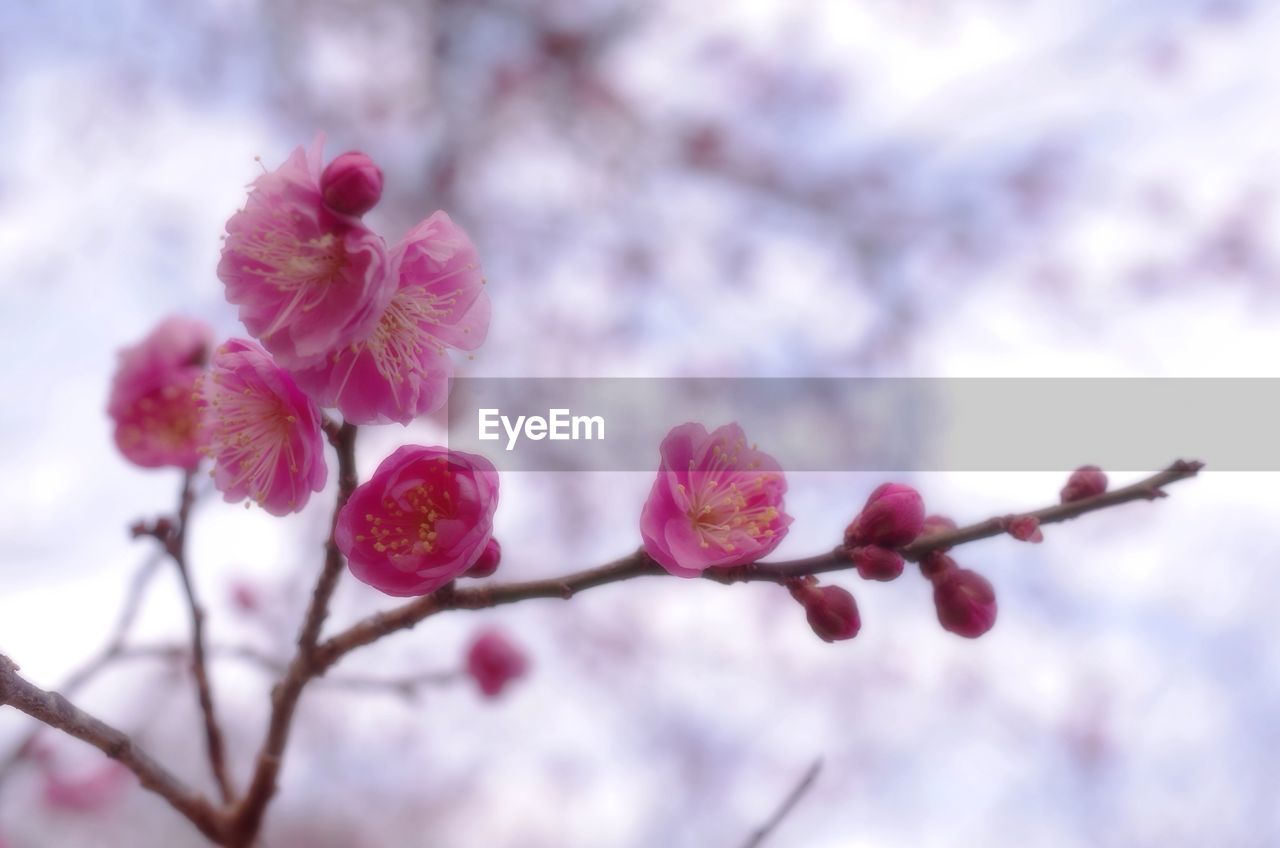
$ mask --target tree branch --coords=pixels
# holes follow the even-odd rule
[[[206,799],[167,770],[138,747],[129,736],[82,711],[59,694],[43,690],[28,682],[18,674],[18,666],[5,656],[0,654],[0,705],[10,705],[45,724],[91,744],[132,771],[144,787],[161,796],[189,820],[206,836],[217,843],[221,840],[223,820],[219,811]]]
[[[822,759],[817,759],[809,768],[772,816],[753,833],[744,844],[742,848],[759,848],[784,820],[813,785],[821,769]]]
[[[557,578],[459,589],[453,584],[392,610],[374,614],[324,642],[317,650],[317,673],[322,673],[346,654],[398,630],[408,629],[435,613],[458,609],[483,609],[536,598],[570,598],[582,590],[637,577],[667,574],[641,550],[603,566]],[[1131,485],[1088,498],[1020,514],[1038,519],[1041,525],[1057,523],[1136,500],[1151,500],[1164,496],[1163,487],[1195,475],[1204,466],[1200,462],[1179,460],[1163,471]],[[753,581],[783,583],[798,577],[853,567],[843,546],[826,553],[789,561],[752,563],[727,569],[707,569],[700,578],[724,584]],[[1010,516],[1002,516],[954,530],[923,536],[901,550],[903,557],[915,562],[931,551],[949,548],[1005,533]]]
[[[325,561],[312,595],[297,642],[297,653],[272,693],[272,707],[265,738],[257,758],[250,784],[241,802],[232,809],[228,846],[233,848],[250,844],[258,833],[266,807],[276,790],[279,772],[297,704],[305,685],[319,673],[316,661],[317,646],[331,599],[344,565],[344,560],[336,544],[335,533],[338,515],[358,483],[355,462],[356,427],[348,422],[339,426],[327,418],[323,426],[337,454],[339,470],[338,491],[326,547]]]

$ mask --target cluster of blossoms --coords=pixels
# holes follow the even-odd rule
[[[391,247],[361,219],[382,197],[382,173],[364,153],[346,152],[324,167],[319,141],[309,152],[299,147],[280,168],[256,179],[244,207],[229,220],[218,274],[251,339],[230,339],[213,351],[211,329],[195,320],[170,318],[139,344],[122,352],[108,407],[120,451],[139,466],[193,469],[208,455],[216,485],[228,501],[256,502],[274,516],[298,512],[327,481],[324,408],[337,409],[347,424],[407,423],[444,405],[453,368],[449,350],[474,350],[487,335],[490,311],[475,247],[443,211],[424,219]],[[350,496],[335,518],[334,539],[355,578],[392,596],[418,596],[433,593],[460,577],[489,577],[502,559],[492,528],[499,490],[497,470],[486,458],[438,447],[406,445],[393,452]],[[755,563],[776,549],[793,521],[783,508],[787,484],[778,461],[751,444],[737,423],[710,431],[696,422],[673,428],[660,445],[660,467],[639,521],[647,556],[671,574],[687,578]],[[953,521],[926,513],[920,493],[905,484],[887,483],[874,490],[845,532],[839,552],[866,581],[892,581],[904,573],[904,550],[920,538],[955,529]],[[990,630],[997,616],[994,593],[987,579],[958,565],[936,544],[918,559],[922,574],[931,581],[938,619],[946,630],[972,639]],[[853,638],[861,628],[857,605],[849,591],[804,575],[785,584],[815,632],[827,642]],[[497,631],[484,633],[467,652],[467,669],[486,696],[494,696],[526,670],[526,659]],[[1075,471],[1061,495],[1065,503],[1105,491],[1107,478],[1095,467]],[[1004,530],[1019,539],[1036,543],[1043,538],[1034,515],[1007,518]],[[251,612],[255,600],[247,595],[240,608]]]

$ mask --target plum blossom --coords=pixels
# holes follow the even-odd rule
[[[437,212],[414,227],[393,250],[391,262],[397,281],[396,291],[368,336],[334,351],[320,363],[296,372],[298,383],[324,407],[338,407],[346,420],[357,424],[408,423],[416,417],[433,412],[445,404],[453,368],[447,349],[475,350],[486,338],[491,308],[474,245],[444,212]]]
[[[199,415],[193,396],[194,387],[208,360],[213,340],[211,328],[202,322],[178,316],[163,320],[142,342],[121,351],[108,402],[108,413],[114,423],[114,439],[122,454],[130,461],[142,467],[173,467],[194,469],[200,460]]]
[[[467,572],[484,554],[492,532],[492,522],[498,499],[498,475],[493,465],[483,457],[436,447],[405,445],[395,451],[381,463],[371,478],[355,490],[338,516],[334,536],[355,578],[392,596],[426,595]]]
[[[289,374],[275,363],[259,345],[248,340],[233,339],[223,344],[214,355],[210,371],[199,380],[198,399],[203,408],[202,428],[209,453],[215,461],[214,481],[228,502],[252,499],[273,515],[280,516],[303,509],[312,492],[321,491],[327,478],[320,413],[314,403],[298,388]]]
[[[709,434],[703,424],[687,423],[672,429],[660,447],[661,462],[657,478],[642,511],[641,528],[645,550],[662,567],[676,576],[697,577],[707,568],[726,568],[758,560],[773,551],[785,535],[793,519],[783,511],[786,481],[776,460],[750,445],[737,423],[722,426]]]
[[[472,677],[486,698],[497,698],[509,684],[527,673],[528,663],[525,654],[499,630],[491,629],[482,632],[474,640],[467,651],[466,662],[467,673]]]
[[[46,806],[66,812],[77,813],[90,813],[98,811],[115,803],[127,788],[132,776],[128,769],[118,763],[109,761],[87,774],[68,777],[50,770],[45,774],[42,795],[42,800]]]
[[[384,240],[352,216],[326,205],[321,190],[322,139],[317,139],[309,152],[299,146],[278,170],[261,175],[254,183],[244,208],[231,217],[217,273],[225,285],[227,301],[239,307],[239,317],[247,329],[283,366],[296,369],[321,362],[332,351],[360,340],[371,330],[395,289],[395,278],[390,274]]]

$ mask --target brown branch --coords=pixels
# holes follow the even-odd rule
[[[72,696],[120,657],[125,650],[125,642],[140,611],[143,599],[163,557],[163,553],[157,552],[142,562],[131,579],[124,603],[106,643],[97,654],[69,675],[59,689],[65,696]],[[27,756],[44,726],[38,722],[22,739],[18,746],[0,762],[0,782],[4,781],[17,765]]]
[[[759,848],[776,829],[810,789],[818,777],[823,761],[819,759],[812,764],[775,812],[747,839],[742,848]]]
[[[570,598],[582,590],[637,577],[667,574],[641,550],[606,565],[557,578],[457,589],[453,584],[397,608],[372,615],[322,643],[317,650],[317,673],[321,673],[348,653],[396,631],[410,628],[433,614],[453,609],[483,609],[536,598]],[[1203,466],[1200,462],[1179,460],[1163,471],[1128,486],[1074,502],[1047,507],[1021,515],[1036,517],[1042,525],[1057,523],[1135,500],[1150,500],[1163,496],[1163,487],[1195,475]],[[777,562],[759,562],[726,569],[708,569],[701,578],[725,584],[752,581],[783,583],[797,577],[850,568],[851,564],[843,546],[809,558]],[[900,551],[906,559],[916,561],[931,551],[948,548],[1005,533],[1009,516],[1002,516],[954,530],[923,536]]]
[[[191,667],[204,726],[207,756],[211,770],[223,801],[229,802],[235,797],[227,766],[222,731],[216,716],[212,688],[207,666],[204,625],[205,613],[197,598],[186,556],[186,541],[188,521],[194,500],[193,484],[196,472],[188,471],[184,475],[180,492],[178,511],[173,521],[161,520],[143,532],[158,539],[175,565],[189,610],[191,623]]]
[[[251,844],[260,829],[266,807],[276,791],[279,773],[298,701],[307,683],[321,672],[316,662],[317,646],[331,599],[344,565],[343,557],[336,544],[335,533],[338,515],[358,483],[355,462],[356,427],[348,422],[340,426],[326,419],[324,428],[337,454],[339,470],[338,492],[325,551],[325,560],[310,601],[297,642],[297,653],[272,693],[272,707],[265,739],[257,757],[251,781],[241,802],[231,809],[228,847],[234,848]]]
[[[49,726],[67,733],[92,745],[133,772],[144,787],[161,796],[190,821],[206,836],[217,843],[221,840],[223,821],[220,811],[199,793],[186,785],[137,746],[129,736],[80,710],[61,695],[41,689],[28,682],[18,674],[18,666],[5,656],[0,654],[0,705],[10,705]]]

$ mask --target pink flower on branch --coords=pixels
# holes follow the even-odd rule
[[[322,490],[327,477],[320,414],[314,403],[302,393],[289,374],[277,365],[257,343],[234,338],[221,346],[215,354],[210,371],[200,380],[198,396],[203,410],[202,431],[214,461],[214,482],[227,501],[254,500],[270,513],[279,516],[302,510],[312,493]]]
[[[295,372],[298,383],[324,407],[338,407],[346,420],[356,424],[408,423],[414,418],[438,410],[446,401],[453,368],[448,349],[474,350],[486,339],[491,309],[474,245],[444,212],[437,212],[417,225],[393,250],[392,262],[397,280],[397,289],[368,336],[332,352],[323,362]]]
[[[142,342],[121,351],[108,402],[108,413],[115,423],[114,439],[122,454],[134,464],[144,467],[172,467],[195,469],[200,459],[199,416],[193,394],[195,385],[208,360],[213,341],[211,328],[202,322],[176,316],[163,320]]]
[[[479,634],[469,647],[466,658],[467,672],[475,681],[484,696],[488,698],[497,698],[509,684],[524,675],[528,669],[528,662],[525,654],[499,630],[490,629]]]
[[[492,532],[492,521],[498,498],[498,475],[493,465],[485,458],[440,447],[408,446],[399,448],[381,463],[371,478],[355,490],[338,516],[334,537],[356,578],[392,596],[426,595],[467,572],[484,554]]]
[[[318,139],[309,153],[299,146],[279,169],[257,178],[244,208],[230,218],[217,276],[225,283],[227,300],[239,307],[239,315],[247,330],[287,368],[301,368],[321,362],[332,351],[360,340],[372,329],[395,288],[382,239],[353,216],[337,211],[325,203],[321,190],[322,139]]]
[[[657,478],[642,511],[641,530],[647,555],[674,576],[697,577],[707,568],[726,568],[752,562],[770,554],[784,537],[793,519],[783,511],[786,481],[776,460],[750,445],[738,424],[725,425],[709,434],[703,424],[687,423],[674,428],[660,445],[661,463]]]

